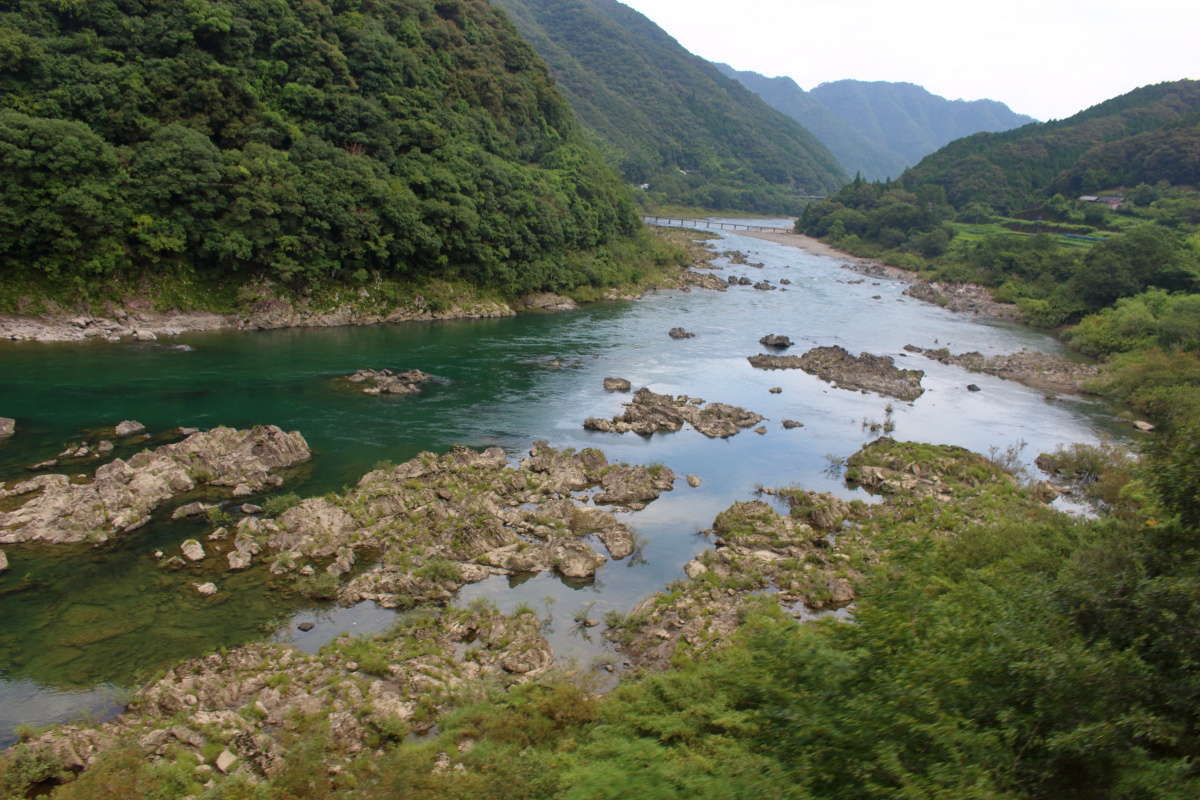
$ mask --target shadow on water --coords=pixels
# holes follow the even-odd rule
[[[765,333],[787,333],[801,351],[819,343],[896,356],[901,365],[925,370],[926,394],[911,404],[892,401],[897,438],[957,444],[982,452],[1024,441],[1026,461],[1061,443],[1095,440],[1116,431],[1103,406],[1071,398],[1048,400],[1035,390],[902,353],[904,343],[997,353],[1022,348],[1058,350],[1056,341],[1038,332],[970,319],[903,296],[903,284],[880,279],[852,285],[837,261],[738,235],[726,235],[718,248],[742,250],[763,268],[725,264],[716,274],[792,281],[786,291],[662,292],[638,302],[605,303],[567,314],[381,327],[196,334],[179,337],[192,351],[134,345],[0,345],[0,413],[18,419],[18,435],[0,443],[0,476],[26,476],[25,465],[51,457],[90,428],[136,418],[156,433],[181,426],[276,424],[303,432],[317,456],[285,490],[310,495],[341,489],[383,460],[400,462],[424,450],[443,451],[454,445],[501,446],[516,456],[539,438],[561,447],[601,447],[612,460],[664,463],[681,476],[692,472],[704,480],[696,490],[683,483],[641,512],[621,515],[643,541],[639,557],[609,562],[593,582],[569,584],[552,575],[495,578],[463,589],[459,602],[488,598],[507,611],[525,603],[551,619],[546,627],[560,657],[585,665],[612,655],[603,645],[602,626],[581,629],[574,619],[628,611],[641,598],[680,577],[682,564],[708,545],[697,533],[734,500],[750,498],[757,486],[795,485],[852,496],[829,469],[830,457],[846,457],[871,438],[862,421],[883,418],[888,398],[839,390],[799,371],[755,371],[747,362]],[[313,650],[344,630],[372,632],[387,629],[395,614],[369,605],[346,609],[315,609],[270,580],[264,569],[226,574],[207,561],[176,571],[163,571],[151,552],[177,552],[180,540],[209,532],[203,521],[161,520],[102,549],[5,547],[12,567],[0,580],[0,744],[16,722],[56,722],[77,713],[110,713],[114,697],[177,660],[268,636]],[[600,384],[605,376],[626,377],[636,386],[741,405],[767,416],[767,435],[744,432],[728,440],[709,440],[691,430],[648,438],[583,431],[583,418],[616,414],[629,396],[605,393]],[[333,378],[365,368],[421,369],[447,380],[416,397],[373,397],[345,390]],[[215,580],[220,593],[202,599],[190,585]],[[671,340],[665,332],[678,325],[698,334],[695,339]],[[803,421],[804,428],[783,430],[787,418]],[[311,632],[296,631],[298,620],[314,622]]]

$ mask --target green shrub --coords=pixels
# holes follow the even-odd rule
[[[302,502],[302,498],[294,492],[280,495],[274,495],[266,499],[263,503],[263,512],[266,516],[277,517],[286,511]]]

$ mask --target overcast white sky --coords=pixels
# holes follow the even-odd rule
[[[950,99],[994,99],[1041,120],[1064,117],[1142,85],[1181,78],[1200,78],[1200,0],[1008,0],[1002,3],[981,3],[975,0],[621,0],[646,15],[696,55],[771,76],[788,75],[806,90],[822,82],[846,78],[913,82]]]

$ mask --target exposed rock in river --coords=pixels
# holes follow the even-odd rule
[[[400,372],[395,372],[389,369],[374,370],[370,369],[363,369],[345,377],[344,380],[350,383],[363,385],[362,393],[374,395],[385,394],[410,395],[419,394],[424,384],[436,378],[434,376],[417,369]]]
[[[626,558],[635,548],[634,534],[608,511],[584,505],[573,493],[597,489],[593,502],[638,510],[673,487],[674,475],[668,468],[609,464],[600,450],[556,451],[538,442],[518,467],[509,466],[503,449],[495,448],[480,452],[459,447],[440,457],[426,452],[396,467],[371,471],[344,495],[307,499],[273,519],[243,518],[226,556],[231,569],[243,569],[255,558],[268,559],[275,574],[312,572],[319,566],[335,581],[322,589],[347,605],[369,598],[386,607],[409,606],[419,602],[448,600],[460,586],[499,574],[556,571],[571,578],[588,578],[606,559],[588,546],[583,538],[594,534],[614,558]],[[376,566],[353,575],[361,554],[369,553]],[[298,585],[303,591],[328,578],[300,579]]]
[[[682,339],[693,338],[697,335],[680,327],[676,327],[669,330],[668,335],[674,339]]]
[[[615,392],[627,392],[631,390],[632,386],[629,380],[623,378],[607,377],[603,381],[603,386],[606,391]]]
[[[15,433],[16,427],[15,420],[11,418],[0,417],[0,437],[10,436]]]
[[[31,739],[27,746],[47,761],[75,771],[86,769],[103,753],[125,746],[153,761],[190,754],[202,763],[211,758],[222,771],[248,771],[249,775],[268,776],[281,766],[300,719],[319,715],[328,721],[331,747],[321,768],[334,770],[375,745],[381,736],[393,737],[429,729],[431,713],[442,709],[467,683],[486,681],[502,685],[524,682],[543,674],[552,664],[552,651],[540,632],[541,620],[532,612],[508,617],[486,608],[435,612],[398,618],[396,628],[386,635],[353,640],[345,635],[314,656],[282,644],[253,644],[182,663],[136,694],[125,712],[115,720],[98,726],[65,725]]]
[[[1024,350],[1011,354],[995,356],[987,356],[975,351],[954,355],[946,348],[923,348],[910,344],[903,347],[907,351],[924,355],[941,363],[959,366],[973,372],[980,372],[1015,381],[1043,390],[1077,395],[1083,391],[1082,384],[1099,376],[1102,369],[1096,365],[1077,362],[1062,356]]]
[[[764,369],[782,369],[797,368],[844,389],[870,391],[908,401],[914,400],[924,393],[921,383],[924,371],[897,368],[891,356],[879,356],[863,353],[856,357],[840,346],[815,347],[801,356],[768,355],[764,354],[748,357],[752,366]]]
[[[126,420],[117,424],[114,429],[115,435],[119,438],[124,438],[145,432],[146,426],[140,422],[135,420]]]
[[[226,487],[245,485],[260,489],[281,484],[283,480],[272,472],[307,461],[311,456],[307,443],[299,432],[286,433],[274,426],[259,426],[246,431],[222,427],[195,434],[182,441],[137,453],[128,460],[117,459],[98,468],[91,479],[76,483],[63,474],[42,475],[0,486],[0,498],[28,498],[14,510],[0,513],[0,543],[36,541],[54,543],[97,542],[144,525],[156,509],[169,500],[203,486]]]
[[[3,550],[0,550],[0,573],[8,570],[9,566],[8,558],[7,557]]]
[[[874,493],[911,499],[932,496],[942,501],[948,501],[955,487],[973,487],[989,482],[1015,483],[1015,479],[982,456],[960,447],[923,445],[914,443],[899,443],[888,437],[882,437],[865,446],[846,461],[845,479],[848,484],[861,486]],[[914,451],[918,451],[919,458],[914,457]]]
[[[700,273],[690,270],[686,270],[681,273],[680,277],[682,285],[686,287],[690,286],[717,291],[727,291],[727,283],[717,276],[710,273]]]
[[[793,344],[792,340],[786,335],[772,334],[768,334],[759,339],[759,343],[765,347],[784,349],[791,347]]]
[[[709,438],[724,438],[737,434],[741,429],[753,427],[763,420],[762,416],[739,407],[718,403],[703,404],[702,400],[684,395],[676,396],[654,393],[645,387],[635,392],[632,403],[626,404],[624,413],[611,419],[589,418],[584,422],[584,427],[590,430],[618,433],[634,432],[647,437],[658,432],[676,432],[686,423]]]
[[[184,557],[193,562],[203,560],[205,556],[205,552],[200,542],[195,539],[187,539],[181,545],[181,551]]]

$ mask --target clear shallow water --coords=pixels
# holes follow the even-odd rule
[[[799,371],[756,371],[745,361],[765,333],[784,333],[797,342],[791,353],[826,344],[900,357],[904,343],[1001,354],[1025,347],[1057,352],[1055,340],[1014,326],[981,322],[902,296],[903,283],[859,278],[831,259],[731,233],[717,247],[744,251],[766,268],[728,266],[716,274],[792,280],[786,291],[664,292],[637,302],[598,305],[570,314],[382,327],[188,335],[162,344],[0,345],[0,414],[18,418],[18,434],[0,445],[0,477],[23,474],[24,465],[50,457],[86,429],[134,417],[158,432],[176,426],[275,424],[304,432],[315,452],[313,464],[287,489],[315,495],[352,483],[379,460],[402,461],[423,450],[442,451],[456,444],[503,446],[516,456],[538,438],[559,446],[599,446],[614,460],[666,463],[680,476],[695,472],[705,483],[696,490],[682,482],[644,511],[623,516],[643,540],[638,555],[603,567],[592,584],[568,583],[548,574],[524,580],[495,579],[463,589],[460,602],[487,596],[507,611],[524,602],[554,617],[550,636],[560,656],[584,664],[606,655],[600,628],[578,631],[571,620],[584,607],[599,621],[607,610],[623,611],[681,574],[681,566],[708,543],[696,534],[735,499],[748,499],[757,486],[797,485],[853,496],[826,472],[829,455],[846,457],[871,438],[861,420],[880,420],[891,401],[898,438],[957,444],[982,452],[1024,441],[1027,461],[1060,443],[1094,440],[1118,432],[1102,407],[1082,400],[1048,400],[1035,390],[913,356],[896,358],[901,365],[925,370],[926,394],[912,404],[835,389]],[[5,547],[12,568],[0,581],[0,745],[10,740],[11,726],[111,713],[119,694],[177,660],[268,635],[313,650],[341,631],[372,632],[388,628],[393,614],[367,604],[352,609],[306,608],[259,571],[225,575],[194,565],[178,572],[160,571],[150,554],[208,530],[202,522],[158,522],[101,550]],[[682,393],[745,406],[768,417],[766,436],[747,431],[727,440],[710,440],[690,430],[651,439],[586,432],[583,418],[617,413],[627,396],[602,391],[605,376],[620,376],[660,392]],[[370,397],[337,388],[333,378],[363,367],[419,368],[448,379],[417,398]],[[188,584],[212,578],[222,589],[214,598],[199,598]],[[674,325],[694,331],[697,338],[675,341],[665,334]],[[578,364],[556,370],[541,363],[552,357]],[[802,420],[806,427],[785,432],[783,418]],[[300,619],[317,623],[308,634],[294,629]],[[169,348],[180,342],[194,347],[190,353]]]

